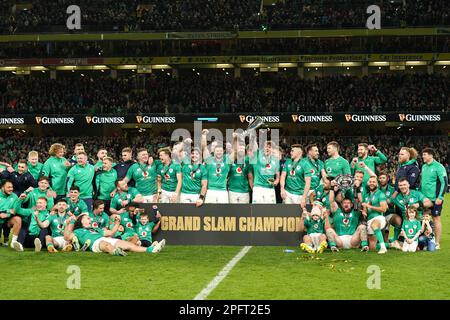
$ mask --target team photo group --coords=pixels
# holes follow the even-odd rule
[[[319,146],[292,144],[286,153],[274,142],[268,140],[258,145],[255,138],[246,143],[242,135],[233,134],[233,142],[224,144],[220,140],[206,144],[208,129],[202,132],[201,146],[193,147],[191,138],[176,143],[171,147],[161,148],[154,156],[146,149],[122,148],[121,159],[112,159],[105,148],[97,150],[96,159],[87,154],[82,143],[76,143],[71,155],[63,144],[54,143],[49,150],[47,159],[40,159],[39,151],[29,150],[27,158],[14,163],[0,162],[0,224],[4,246],[19,251],[29,248],[39,252],[44,246],[49,253],[76,251],[102,252],[123,256],[129,252],[158,253],[164,248],[166,240],[153,241],[153,236],[160,228],[162,213],[158,209],[157,203],[184,203],[199,207],[205,204],[273,204],[281,202],[299,206],[300,228],[304,235],[299,241],[300,248],[308,253],[337,252],[344,249],[376,250],[381,255],[391,248],[407,252],[439,250],[442,231],[440,218],[444,196],[448,187],[448,177],[445,167],[435,159],[436,153],[431,147],[417,150],[411,146],[398,149],[398,167],[394,175],[383,170],[383,165],[392,160],[376,147],[365,143],[356,144],[354,158],[346,159],[341,156],[339,142],[331,141],[326,146],[326,161],[320,160]],[[151,213],[140,207],[141,202],[153,204]]]

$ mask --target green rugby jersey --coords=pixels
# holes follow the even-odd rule
[[[304,220],[304,224],[307,231],[307,235],[311,234],[312,233],[319,233],[324,234],[325,232],[325,223],[323,219],[321,218],[320,218],[316,221],[315,222],[312,218],[308,217],[305,219]]]
[[[434,160],[429,164],[424,163],[422,167],[421,178],[421,182],[420,191],[429,199],[434,202],[437,198],[443,200],[445,195],[446,189],[448,182],[448,178],[447,173],[444,166],[440,163]]]
[[[332,177],[334,178],[341,174],[351,174],[351,171],[349,162],[344,158],[340,156],[336,157],[338,158],[329,158],[325,161],[324,166],[326,172],[328,176],[328,177]]]
[[[115,189],[115,183],[117,179],[117,171],[113,169],[109,170],[111,171],[102,171],[97,174],[95,180],[97,191],[97,199],[104,200],[111,200],[111,195],[110,197],[111,192]]]
[[[286,172],[285,186],[285,190],[290,193],[296,195],[303,195],[304,191],[305,183],[304,177],[305,173],[304,168],[306,167],[301,164],[302,159],[295,161],[290,158],[286,160],[282,171]]]
[[[173,192],[176,191],[177,183],[178,185],[177,174],[182,172],[181,171],[181,165],[173,161],[172,161],[167,165],[165,165],[161,163],[158,169],[158,175],[161,179],[161,189],[169,192]]]
[[[69,171],[67,176],[68,180],[67,185],[67,190],[70,190],[70,187],[74,184],[80,188],[80,199],[87,198],[93,198],[93,182],[95,171],[94,166],[89,163],[83,166],[78,164],[74,165]]]
[[[254,157],[249,160],[252,166],[252,170],[254,178],[254,187],[261,187],[271,189],[275,188],[269,181],[276,179],[276,175],[280,170],[280,164],[279,159],[271,155],[265,156],[262,151],[258,151]]]
[[[41,171],[41,175],[49,177],[51,184],[52,189],[56,192],[57,195],[66,195],[66,180],[68,173],[70,167],[67,167],[63,164],[67,161],[66,158],[60,158],[52,156],[45,162],[43,166]]]
[[[357,210],[353,210],[349,213],[345,213],[341,208],[338,208],[333,217],[333,226],[335,231],[338,236],[347,235],[353,235],[356,231],[359,224],[359,219],[360,215]]]
[[[241,193],[246,193],[250,192],[250,188],[248,179],[248,175],[250,166],[248,157],[245,157],[243,164],[235,163],[231,164],[228,182],[228,190],[232,192]]]
[[[200,194],[201,189],[202,181],[207,179],[207,175],[206,168],[203,164],[199,163],[195,164],[182,164],[182,187],[181,192],[187,194]]]
[[[152,165],[137,163],[133,164],[129,169],[126,176],[128,180],[134,180],[136,184],[136,188],[142,196],[146,196],[153,195],[157,193],[157,174],[160,163],[160,161],[153,161]]]

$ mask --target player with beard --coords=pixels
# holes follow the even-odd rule
[[[301,160],[300,164],[303,168],[303,171],[305,183],[304,191],[301,200],[300,204],[302,208],[305,208],[307,201],[312,203],[316,195],[317,189],[321,182],[321,178],[327,176],[324,168],[324,164],[319,158],[319,151],[317,145],[311,144],[306,148],[307,156]]]
[[[22,225],[22,221],[21,217],[16,215],[17,210],[21,207],[21,202],[17,196],[13,191],[13,184],[7,180],[2,182],[0,193],[0,228],[5,224],[11,229],[13,234],[12,238],[11,247],[17,251],[23,251],[22,243],[18,242],[18,238]],[[8,243],[8,238],[4,238],[4,243]]]
[[[420,188],[420,184],[419,180],[420,176],[420,169],[416,159],[418,154],[414,148],[402,147],[400,150],[398,157],[399,167],[396,173],[395,182],[395,190],[394,199],[398,192],[398,182],[401,178],[406,177],[412,190],[417,190]]]
[[[300,204],[304,189],[305,186],[304,173],[303,167],[301,165],[303,150],[299,144],[295,144],[291,146],[290,156],[291,154],[291,158],[287,159],[284,165],[280,180],[281,194],[284,203],[289,204]]]
[[[121,180],[122,179],[126,176],[129,169],[135,162],[133,159],[133,153],[131,148],[127,147],[122,149],[121,153],[122,161],[118,163],[113,167],[117,172],[117,178]],[[134,181],[132,180],[128,182],[129,186],[134,187]]]
[[[335,193],[337,190],[336,186],[330,190],[330,202],[331,212],[333,215],[333,229],[328,219],[325,220],[325,228],[329,244],[332,252],[337,252],[341,249],[349,249],[362,247],[362,251],[368,251],[369,249],[367,239],[367,227],[363,224],[359,224],[360,218],[360,213],[358,210],[354,210],[352,200],[347,198],[343,199],[341,208],[335,201]]]
[[[385,172],[381,172],[378,177],[379,185],[379,189],[385,194],[387,201],[388,205],[388,209],[385,214],[386,222],[386,227],[384,231],[384,237],[386,243],[389,235],[389,229],[390,225],[395,225],[391,221],[394,217],[395,211],[395,207],[392,196],[393,197],[395,192],[395,188],[390,183],[390,179],[389,174]]]
[[[387,211],[388,207],[385,194],[382,191],[378,189],[378,182],[376,177],[369,177],[368,184],[369,192],[364,196],[362,204],[362,214],[367,220],[367,227],[369,238],[369,248],[375,251],[377,240],[380,246],[379,254],[385,254],[387,251],[382,232],[386,225],[386,220],[383,214]]]
[[[65,146],[58,144],[52,144],[49,151],[50,158],[46,160],[42,168],[41,175],[49,178],[51,187],[56,194],[56,201],[66,196],[66,180],[71,164],[64,158],[65,152]]]
[[[57,253],[59,248],[64,252],[72,250],[72,244],[64,240],[64,229],[66,225],[66,221],[70,216],[67,211],[68,207],[66,200],[62,199],[59,199],[55,206],[56,208],[56,213],[50,214],[47,220],[51,231],[51,235],[46,235],[45,239],[47,251],[51,253]]]
[[[360,170],[355,166],[361,162],[362,162],[367,166],[362,169],[365,173],[364,177],[363,182],[366,183],[370,177],[370,173],[365,169],[367,168],[371,169],[376,175],[376,165],[380,165],[386,163],[388,159],[386,156],[373,145],[368,145],[365,143],[359,143],[358,146],[358,157],[353,159],[351,166],[352,172],[355,172],[355,170]],[[369,151],[375,155],[373,156],[369,156]]]
[[[340,147],[336,141],[332,141],[327,144],[327,151],[329,158],[325,162],[324,167],[325,165],[325,170],[327,175],[331,180],[341,174],[351,174],[351,171],[349,163],[347,160],[339,155]]]
[[[106,149],[104,148],[102,148],[98,150],[97,155],[97,160],[94,166],[96,172],[97,171],[102,170],[103,165],[103,161],[107,156],[108,158],[108,153]]]
[[[73,184],[80,188],[80,198],[87,203],[89,211],[92,207],[93,201],[93,185],[94,177],[95,173],[94,166],[87,162],[88,158],[86,152],[79,152],[77,155],[77,164],[72,167],[69,171],[67,177],[67,190],[69,190]]]

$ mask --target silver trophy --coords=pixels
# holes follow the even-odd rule
[[[354,185],[354,177],[350,174],[339,174],[335,179],[336,183],[338,186],[340,190],[344,191],[352,189]]]
[[[261,117],[257,116],[249,124],[247,128],[243,133],[244,136],[254,133],[257,129],[263,126],[265,126],[265,124]]]

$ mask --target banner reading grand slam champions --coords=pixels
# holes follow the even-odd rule
[[[0,117],[0,126],[30,125],[49,126],[61,125],[66,126],[84,126],[117,125],[127,124],[136,125],[143,125],[147,124],[158,125],[189,123],[196,121],[200,121],[235,124],[244,123],[249,123],[255,118],[256,114],[219,114],[221,115],[207,114],[203,115],[199,114],[184,114],[170,115],[147,114],[143,115],[110,116],[98,115],[78,115],[74,116],[48,115],[25,116],[15,115],[10,117],[6,116]],[[355,124],[362,123],[384,123],[388,122],[411,123],[437,123],[446,121],[450,121],[450,113],[406,113],[388,113],[370,114],[348,113],[320,114],[306,113],[258,115],[262,117],[264,122],[268,124],[273,124],[282,123],[286,124],[293,123],[304,124],[337,123]]]

